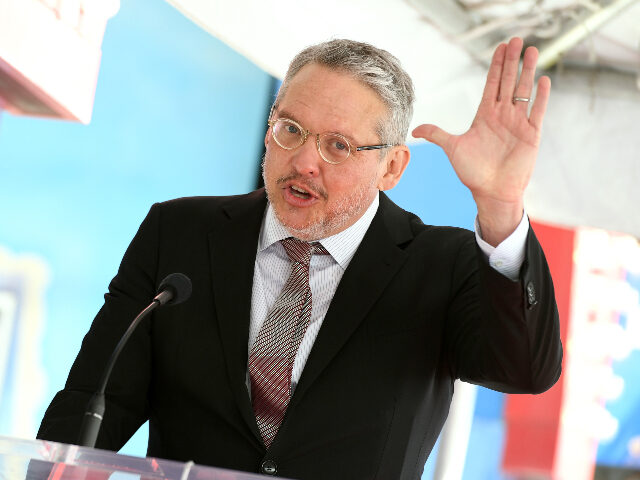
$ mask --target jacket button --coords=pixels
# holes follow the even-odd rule
[[[530,281],[526,286],[527,299],[528,303],[528,308],[530,309],[535,305],[538,303],[536,296],[535,288],[533,282]]]
[[[274,476],[277,474],[277,463],[272,460],[266,460],[264,461],[263,461],[260,467],[260,472],[263,474]]]

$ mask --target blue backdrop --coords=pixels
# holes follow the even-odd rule
[[[50,281],[45,292],[45,323],[41,354],[48,381],[39,402],[38,420],[55,392],[61,388],[84,335],[127,246],[152,203],[180,196],[240,193],[253,190],[272,83],[271,77],[193,24],[166,3],[153,0],[129,0],[122,3],[120,12],[109,22],[103,45],[103,55],[91,125],[87,126],[58,121],[15,117],[4,114],[0,126],[0,245],[16,255],[28,254],[38,256],[50,271]],[[0,408],[0,434],[12,434],[9,428],[12,410]],[[10,404],[11,389],[7,387],[2,395],[6,406]],[[133,452],[143,454],[146,450],[134,442]],[[22,378],[13,380],[27,383],[35,379]]]

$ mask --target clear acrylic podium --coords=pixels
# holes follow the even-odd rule
[[[136,457],[118,454],[114,452],[46,441],[26,440],[0,436],[0,480],[150,480],[154,479],[177,480],[265,480],[265,476],[196,465],[191,462],[183,463],[161,459]]]

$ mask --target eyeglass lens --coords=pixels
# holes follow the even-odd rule
[[[350,151],[350,146],[346,138],[336,134],[323,134],[319,136],[319,146],[321,154],[326,160],[332,163],[340,163],[348,158]],[[304,140],[304,133],[300,127],[291,121],[284,119],[278,119],[273,128],[273,134],[275,138],[281,146],[288,149],[292,149],[301,145]]]

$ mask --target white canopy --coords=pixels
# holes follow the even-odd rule
[[[640,0],[546,0],[496,1],[464,0],[326,0],[322,2],[269,0],[167,0],[189,18],[276,77],[282,78],[292,57],[305,46],[332,38],[344,37],[368,42],[385,49],[397,56],[414,80],[417,97],[413,126],[423,123],[434,123],[451,132],[462,133],[470,125],[481,96],[488,58],[495,45],[513,35],[520,35],[541,49],[540,66],[553,66],[560,59],[561,63],[551,73],[554,87],[544,128],[540,157],[527,194],[527,210],[537,220],[569,226],[587,225],[628,233],[640,238],[640,216],[636,211],[640,203],[640,127]]]

